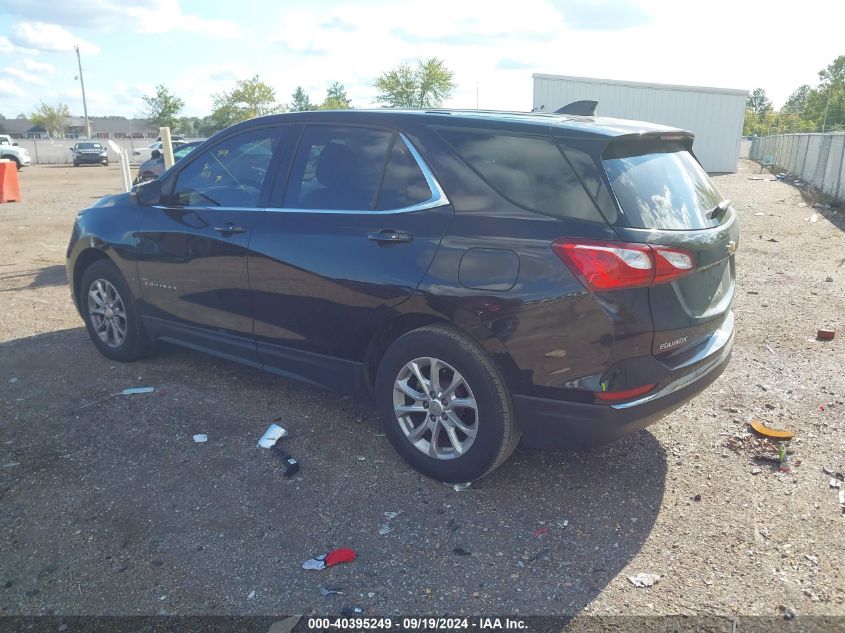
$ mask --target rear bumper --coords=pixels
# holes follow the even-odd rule
[[[523,432],[523,445],[541,448],[581,448],[603,444],[642,429],[655,422],[688,402],[721,375],[730,360],[734,337],[733,332],[720,348],[676,380],[654,393],[634,401],[613,405],[580,403],[513,394],[513,399],[517,420]]]

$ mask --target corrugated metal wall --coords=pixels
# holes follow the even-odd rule
[[[754,139],[750,155],[751,159],[769,165],[773,165],[778,169],[797,176],[837,201],[845,201],[845,134],[840,132],[827,134],[813,133],[775,135]]]
[[[579,100],[590,99],[599,101],[597,115],[653,122],[689,130],[695,133],[694,151],[706,170],[710,172],[736,172],[747,92],[732,90],[721,91],[658,85],[637,85],[620,82],[587,78],[565,78],[546,75],[534,75],[534,109],[542,105],[545,112],[551,112],[568,103]]]

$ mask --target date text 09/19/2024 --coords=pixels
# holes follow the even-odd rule
[[[347,630],[389,630],[393,629],[410,630],[523,630],[528,626],[523,620],[514,618],[483,617],[471,618],[415,617],[406,617],[399,619],[376,617],[342,617],[336,618],[316,617],[307,619],[308,630],[324,630],[328,629]]]

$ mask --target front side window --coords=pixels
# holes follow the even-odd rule
[[[286,127],[256,129],[229,137],[197,156],[179,173],[171,198],[172,203],[179,206],[244,207],[249,208],[258,206],[261,193],[273,154],[284,134],[289,133]]]
[[[305,128],[293,163],[284,203],[285,208],[365,211],[374,209],[377,196],[394,134],[386,131],[356,127],[332,126],[310,126]]]

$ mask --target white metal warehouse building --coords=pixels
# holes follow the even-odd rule
[[[581,100],[598,100],[596,115],[651,122],[692,131],[695,135],[693,150],[707,172],[736,172],[748,90],[743,90],[647,83],[543,74],[533,74],[533,107],[544,112],[552,112],[569,103]]]

